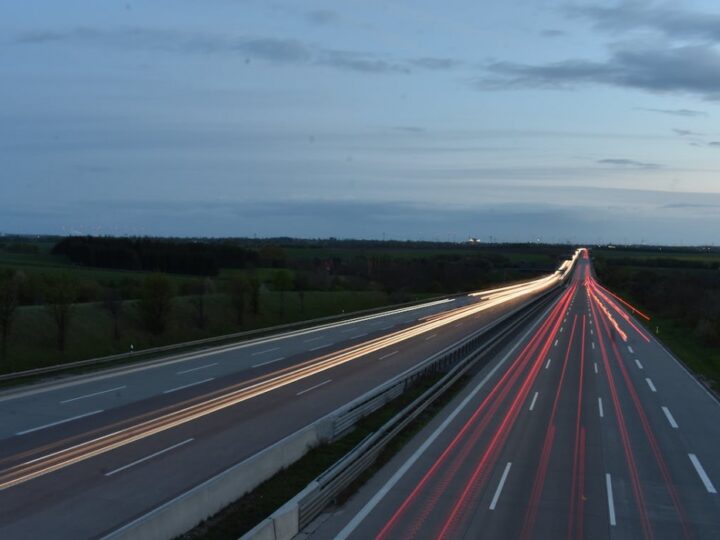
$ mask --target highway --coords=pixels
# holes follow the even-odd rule
[[[510,345],[474,376],[469,385],[343,506],[326,511],[301,536],[314,539],[458,538],[521,539],[595,538],[632,539],[720,538],[720,403],[634,318],[643,316],[597,283],[585,251],[564,294],[526,330],[523,337]]]
[[[349,402],[557,284],[562,272],[539,279],[458,298],[326,325],[191,354],[79,376],[3,392],[0,401],[0,538],[99,538],[142,515]]]

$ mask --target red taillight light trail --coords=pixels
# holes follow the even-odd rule
[[[412,538],[412,530],[417,533],[432,509],[434,503],[444,492],[443,487],[447,485],[468,456],[493,417],[497,409],[510,393],[542,342],[547,332],[551,332],[546,339],[544,351],[550,347],[562,319],[562,315],[567,308],[576,287],[572,287],[566,291],[535,333],[510,366],[444,450],[401,504],[377,535],[377,539],[389,538],[401,517],[408,511],[415,501],[422,500],[425,504],[416,515],[412,525],[403,531],[403,538]],[[441,469],[446,464],[450,464],[433,490],[427,493],[431,480],[435,480]],[[460,453],[449,463],[453,451],[462,444]],[[535,365],[540,367],[543,351],[537,357]],[[418,499],[422,492],[423,497]]]

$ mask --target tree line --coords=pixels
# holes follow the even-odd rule
[[[52,254],[65,256],[73,262],[87,266],[127,270],[159,272],[208,276],[216,276],[221,268],[245,268],[254,264],[258,258],[257,251],[226,243],[216,243],[168,240],[152,238],[124,238],[110,237],[75,236],[64,238],[52,248]]]
[[[113,322],[113,339],[120,338],[120,318],[129,309],[135,310],[144,330],[149,334],[157,336],[166,331],[176,308],[175,301],[177,289],[167,275],[160,273],[151,273],[143,279],[140,297],[134,302],[124,302],[119,289],[110,287],[104,289],[100,307],[106,310]],[[47,282],[44,293],[45,299],[44,308],[55,331],[56,348],[60,351],[65,351],[69,328],[72,323],[78,297],[78,281],[69,273],[59,273]],[[0,272],[0,359],[5,360],[8,354],[8,346],[20,305],[19,296],[22,279],[22,273],[5,270]],[[254,277],[239,275],[223,282],[223,290],[233,311],[238,326],[242,326],[248,313],[255,315],[260,314],[260,281]],[[192,310],[192,321],[197,328],[204,329],[208,322],[207,296],[215,292],[215,283],[211,278],[194,282],[189,300]],[[290,288],[287,274],[276,278],[277,290],[284,291]]]

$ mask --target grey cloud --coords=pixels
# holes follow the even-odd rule
[[[404,132],[409,133],[423,133],[426,131],[424,128],[417,126],[394,126],[393,129],[395,130]]]
[[[653,163],[642,162],[630,159],[620,158],[605,158],[597,161],[598,164],[605,165],[609,165],[621,167],[644,169],[656,169],[661,168],[661,165]]]
[[[708,146],[715,147],[720,147],[720,141],[712,141],[708,143]]]
[[[261,59],[273,61],[288,62],[306,62],[312,57],[307,47],[297,40],[288,39],[257,38],[240,41],[238,44],[238,49],[245,53]]]
[[[679,9],[670,4],[659,6],[648,2],[631,0],[611,6],[602,5],[574,6],[567,7],[566,11],[570,16],[587,19],[593,22],[597,29],[619,32],[637,29],[654,30],[662,33],[671,38],[697,38],[705,40],[720,40],[720,14],[703,13],[687,10]]]
[[[567,35],[567,32],[557,29],[546,29],[541,31],[542,36],[551,38],[560,37]]]
[[[720,54],[712,47],[699,45],[661,49],[617,49],[608,60],[600,62],[580,59],[570,60],[540,65],[533,65],[505,62],[492,63],[485,68],[490,75],[474,81],[475,86],[479,89],[529,88],[559,88],[582,84],[601,84],[667,93],[679,92],[699,95],[707,99],[717,99],[720,95]]]
[[[668,109],[646,108],[641,108],[639,107],[635,109],[650,112],[674,116],[687,117],[704,117],[709,116],[707,112],[695,110],[685,109]]]
[[[351,51],[331,50],[327,50],[322,52],[316,63],[320,65],[325,65],[338,68],[369,73],[408,73],[409,69],[405,66],[401,64],[387,61],[366,53]]]
[[[238,54],[243,56],[272,62],[330,66],[338,69],[372,73],[409,73],[412,68],[431,70],[446,70],[461,64],[455,59],[429,57],[395,60],[367,52],[325,49],[293,39],[263,37],[233,36],[141,28],[124,28],[105,30],[86,28],[77,28],[65,31],[37,31],[20,34],[15,39],[15,44],[34,45],[56,42],[125,48],[148,49],[177,53],[204,54]],[[329,18],[327,13],[320,17]]]
[[[676,134],[680,136],[698,136],[702,135],[702,134],[689,130],[684,129],[680,129],[674,128],[672,131]]]
[[[335,22],[340,18],[338,13],[334,11],[325,9],[318,9],[316,10],[312,10],[306,13],[306,17],[308,21],[318,25],[324,25],[329,24]]]
[[[688,209],[697,208],[709,208],[711,209],[720,208],[720,204],[713,204],[691,203],[671,203],[663,205],[663,208],[683,209],[690,208]]]
[[[427,57],[422,57],[409,60],[409,63],[414,66],[431,70],[446,70],[454,68],[460,65],[462,63],[457,60],[449,58]]]

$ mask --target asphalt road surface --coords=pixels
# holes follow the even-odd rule
[[[301,536],[314,539],[423,538],[541,538],[637,539],[720,538],[720,404],[622,306],[622,302],[595,282],[588,259],[580,259],[569,288],[526,332],[525,336],[497,356],[451,403],[343,507],[330,510],[315,521]]]
[[[0,539],[29,538],[98,538],[195,486],[354,399],[497,318],[552,285],[554,278],[521,290],[513,288],[323,326],[200,353],[0,393]]]

